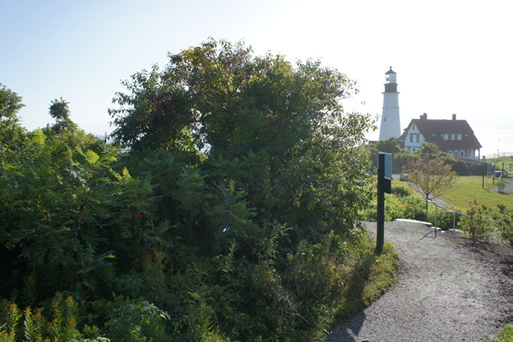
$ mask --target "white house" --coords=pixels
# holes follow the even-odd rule
[[[456,114],[452,114],[452,120],[428,120],[426,112],[417,119],[412,119],[410,123],[399,138],[398,140],[405,150],[416,152],[424,141],[437,145],[441,150],[461,158],[480,159],[480,148],[482,147],[466,120],[456,120]]]

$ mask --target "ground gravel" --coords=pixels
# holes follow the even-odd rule
[[[363,341],[490,341],[495,338],[503,323],[511,321],[512,295],[511,297],[513,261],[511,248],[490,243],[473,243],[456,232],[438,232],[436,239],[433,228],[420,223],[399,221],[385,223],[385,240],[392,242],[400,253],[401,269],[398,281],[395,287],[370,306],[356,314],[353,318],[334,329],[322,340],[326,342]],[[369,230],[375,231],[376,223],[368,223]]]

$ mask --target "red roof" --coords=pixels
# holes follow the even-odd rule
[[[412,119],[412,120],[399,139],[404,141],[411,125],[415,124],[418,130],[427,142],[434,143],[442,149],[467,148],[475,148],[477,149],[482,147],[470,126],[469,125],[466,120],[439,120],[417,119]],[[444,140],[442,134],[449,134],[449,139]],[[461,133],[461,140],[456,140],[456,135]],[[454,140],[450,140],[451,134],[455,134]]]

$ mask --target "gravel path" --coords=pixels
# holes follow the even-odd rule
[[[436,239],[432,229],[420,223],[396,221],[385,223],[385,240],[393,243],[400,253],[402,268],[397,285],[369,307],[359,312],[349,321],[336,328],[325,337],[324,342],[365,341],[492,341],[496,336],[503,321],[509,321],[512,298],[510,293],[512,286],[511,277],[513,261],[510,248],[489,244],[474,244],[453,232],[439,233]],[[376,223],[369,223],[369,229],[374,232]]]

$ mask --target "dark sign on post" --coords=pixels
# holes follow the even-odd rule
[[[390,179],[391,181],[392,177],[392,155],[387,153],[380,153],[381,157],[382,155],[384,159],[383,164],[384,162],[384,177]]]
[[[378,179],[377,181],[378,185],[377,226],[377,244],[376,249],[377,253],[381,253],[383,249],[384,241],[384,223],[385,193],[391,193],[392,167],[392,154],[379,152],[378,157]]]

